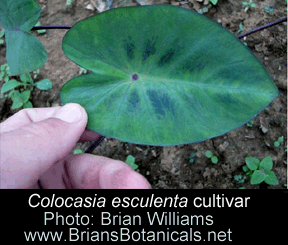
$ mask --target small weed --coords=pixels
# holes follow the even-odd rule
[[[218,163],[218,159],[217,156],[213,156],[213,153],[212,152],[208,150],[208,151],[205,152],[205,156],[208,158],[210,158],[212,163],[217,164]]]
[[[195,153],[191,153],[190,157],[189,158],[189,162],[192,163],[195,161],[196,154]]]
[[[45,29],[41,29],[43,30],[37,30],[36,32],[39,34],[43,34],[47,32]],[[36,27],[41,25],[40,21],[38,21],[35,26],[36,26]]]
[[[66,6],[71,6],[73,4],[73,0],[66,0]]]
[[[207,13],[212,6],[217,4],[218,2],[218,0],[209,0],[208,4],[206,1],[202,0],[198,0],[199,2],[203,2],[204,5],[207,5],[202,8],[198,9],[197,13],[198,12],[200,14]]]
[[[3,64],[2,66],[1,64],[0,71],[0,80],[5,80],[3,81],[8,82],[9,80],[9,73],[10,75],[9,70],[9,68],[7,64]]]
[[[136,170],[138,167],[137,163],[136,165],[135,162],[135,157],[131,156],[133,155],[128,155],[125,161],[127,165],[128,165],[134,170]]]
[[[237,32],[239,34],[244,31],[243,25],[241,22],[239,25],[239,28]],[[254,121],[252,120],[251,120],[252,122]]]
[[[79,66],[80,69],[79,74],[82,75],[83,74],[87,74],[88,70],[84,68],[80,67]]]
[[[214,5],[216,5],[218,2],[218,0],[210,0],[210,2]]]
[[[244,12],[247,12],[249,9],[257,7],[256,6],[255,2],[254,4],[253,1],[254,0],[249,0],[249,2],[245,2],[241,3],[245,6],[244,8]]]
[[[34,70],[33,73],[33,78],[34,80],[37,79],[40,73],[40,69],[36,69],[38,70]]]
[[[21,74],[20,77],[21,82],[20,82],[15,79],[10,79],[9,76],[9,68],[7,64],[3,64],[5,65],[1,65],[0,79],[5,81],[1,89],[1,98],[6,97],[12,99],[13,102],[12,106],[12,110],[15,109],[22,108],[20,107],[27,108],[32,108],[33,106],[31,102],[29,100],[34,87],[36,87],[41,90],[48,90],[52,88],[52,84],[50,80],[48,79],[44,79],[38,82],[34,83],[34,81],[29,73]],[[37,77],[39,73],[39,71],[35,70],[37,71],[33,72],[33,77]],[[16,88],[20,88],[22,90],[16,90]]]
[[[270,13],[274,12],[274,11],[273,7],[267,6],[265,6],[264,9],[266,12]]]
[[[282,142],[284,141],[284,137],[282,136],[278,138],[278,140],[274,142],[274,146],[276,147],[279,147]]]
[[[241,174],[239,175],[234,175],[234,180],[240,184],[244,183],[246,178],[246,176],[242,176]]]
[[[207,7],[204,7],[198,10],[197,12],[200,14],[206,13],[210,10],[208,9],[212,6],[211,3],[209,8],[209,4]]]
[[[252,127],[254,122],[255,121],[251,120],[246,124],[248,127]]]
[[[84,152],[80,149],[77,149],[73,150],[73,152],[74,156],[76,154],[82,154]]]
[[[260,163],[260,160],[256,158],[250,157],[245,158],[246,166],[243,166],[243,171],[248,173],[246,173],[251,179],[250,183],[253,185],[254,184],[259,184],[263,182],[263,181],[268,184],[271,185],[278,185],[278,180],[274,172],[272,171],[271,170],[273,166],[273,162],[271,156],[266,156]]]

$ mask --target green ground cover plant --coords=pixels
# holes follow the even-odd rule
[[[137,163],[136,165],[135,162],[135,157],[131,156],[133,155],[128,155],[125,161],[128,166],[129,166],[134,170],[136,170],[138,167]]]
[[[248,157],[245,159],[246,165],[242,167],[244,168],[243,169],[251,179],[250,183],[253,185],[254,184],[259,184],[263,182],[263,181],[269,185],[276,185],[278,184],[278,180],[275,174],[272,170],[273,166],[273,162],[271,156],[266,156],[261,162],[258,158]]]
[[[246,124],[248,127],[252,127],[254,123],[254,122],[255,121],[251,120]]]
[[[52,82],[48,79],[44,79],[38,82],[34,82],[33,78],[37,78],[39,71],[37,70],[33,72],[33,77],[28,73],[24,73],[19,75],[19,81],[14,78],[10,79],[9,74],[10,74],[9,70],[9,66],[7,64],[3,64],[0,68],[1,72],[0,73],[0,80],[4,80],[5,82],[1,88],[1,96],[9,98],[13,101],[12,109],[17,109],[22,107],[25,108],[32,108],[33,106],[30,100],[31,93],[35,87],[41,90],[48,90],[52,88]],[[21,88],[21,91],[18,89]]]
[[[274,142],[274,146],[276,147],[279,147],[282,142],[284,141],[284,137],[282,136],[278,138],[278,140]]]
[[[247,12],[248,10],[256,7],[256,4],[252,1],[254,0],[250,0],[247,2],[243,2],[244,8],[244,12]]]
[[[234,175],[234,180],[240,184],[243,184],[245,182],[246,176],[244,176],[240,174],[238,175]]]
[[[210,158],[212,163],[217,164],[218,163],[218,159],[216,155],[215,157],[212,152],[212,151],[209,150],[205,152],[205,156],[208,158]]]
[[[194,163],[195,162],[196,154],[197,153],[192,152],[194,153],[191,153],[189,157],[189,161],[190,163]]]

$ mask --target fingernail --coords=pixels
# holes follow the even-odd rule
[[[82,112],[81,108],[78,104],[72,103],[70,103],[65,105],[56,113],[55,118],[57,118],[66,122],[71,123],[75,123],[79,121],[82,117]]]

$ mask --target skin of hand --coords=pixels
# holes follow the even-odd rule
[[[62,107],[42,108],[24,109],[18,112],[0,124],[0,161],[1,167],[0,184],[0,188],[39,188],[38,181],[40,181],[42,188],[63,189],[67,188],[76,189],[136,189],[141,188],[146,189],[151,188],[146,179],[141,175],[133,170],[124,162],[90,154],[83,154],[69,155],[77,142],[82,142],[96,140],[99,136],[99,134],[85,129],[87,122],[87,114],[84,108],[78,104],[70,103]]]

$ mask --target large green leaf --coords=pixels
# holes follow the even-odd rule
[[[22,73],[26,73],[39,68],[46,62],[47,54],[42,44],[38,40],[38,39],[28,32],[33,28],[40,16],[41,9],[36,0],[0,0],[0,21],[5,30],[7,49],[6,53],[8,64],[10,68],[10,75],[17,75]]]
[[[61,90],[61,99],[63,103],[75,102],[85,107],[89,117],[87,128],[108,137],[112,137],[133,143],[155,145],[174,145],[201,141],[221,135],[242,125],[252,118],[269,104],[278,94],[278,90],[263,67],[245,45],[218,24],[198,14],[185,9],[167,5],[145,6],[113,9],[79,22],[66,33],[63,40],[63,51],[70,59],[82,67],[93,71],[93,73],[74,78],[65,84]]]

